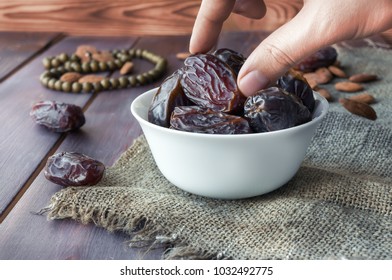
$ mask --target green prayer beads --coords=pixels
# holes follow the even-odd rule
[[[147,50],[130,48],[132,49],[115,50],[109,51],[113,59],[106,61],[101,61],[95,60],[93,56],[87,61],[82,61],[81,58],[74,54],[70,55],[63,53],[53,57],[46,57],[42,60],[46,71],[40,75],[40,83],[47,88],[58,91],[73,93],[92,93],[107,90],[113,90],[141,86],[154,82],[162,76],[167,67],[167,61],[166,59]],[[119,70],[127,62],[135,58],[147,60],[155,66],[144,73],[129,75],[123,75],[117,78],[111,77],[104,78],[98,82],[91,82],[63,81],[60,79],[63,74],[70,72],[76,72],[83,75],[86,74]]]

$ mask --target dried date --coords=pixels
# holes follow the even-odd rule
[[[246,59],[243,55],[233,50],[225,48],[224,48],[216,50],[216,51],[212,54],[224,62],[233,69],[233,70],[237,76],[240,70]]]
[[[101,179],[105,170],[104,164],[83,154],[72,152],[61,152],[48,158],[44,171],[44,176],[50,181],[62,186],[88,186],[97,184]]]
[[[227,114],[207,108],[203,108],[196,106],[184,106],[180,107],[176,107],[173,112],[170,122],[172,129],[190,132],[213,134],[243,134],[252,132],[248,123],[247,120],[241,117]]]
[[[279,86],[286,91],[299,97],[305,106],[312,112],[315,105],[315,101],[312,88],[311,87],[303,76],[298,72],[294,70],[289,70],[286,74],[279,78],[277,82],[278,86]]]
[[[148,111],[148,118],[149,122],[153,123],[160,126],[166,127],[170,127],[170,117],[173,111],[176,106],[193,105],[193,103],[186,97],[184,93],[180,82],[182,71],[178,70],[172,74],[172,75],[165,79],[154,96]]]
[[[65,132],[79,128],[85,124],[85,118],[82,109],[78,106],[71,104],[61,103],[54,101],[41,101],[34,104],[31,111],[30,110],[30,115],[36,123],[47,128],[52,131],[57,132]]]
[[[230,67],[212,54],[199,54],[190,56],[184,62],[183,75],[181,82],[185,95],[193,102],[197,105],[203,107],[210,108],[214,110],[229,113],[233,113],[242,111],[245,98],[240,91],[236,82],[236,75]]]
[[[285,91],[278,87],[271,87],[260,91],[253,96],[250,96],[245,103],[244,115],[248,120],[251,127],[255,132],[266,132],[280,130],[302,124],[311,120],[311,114],[308,108],[304,105],[298,97]]]
[[[323,67],[327,67],[331,65],[336,61],[337,57],[337,52],[335,48],[331,46],[328,46],[317,51],[308,57],[304,59],[294,66],[294,69],[304,72],[310,72],[314,71],[319,68]]]

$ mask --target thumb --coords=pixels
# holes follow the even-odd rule
[[[259,90],[264,88],[272,84],[292,66],[301,60],[315,52],[320,48],[332,43],[326,39],[326,34],[316,36],[321,33],[317,29],[317,25],[313,23],[313,16],[309,17],[308,13],[303,8],[291,21],[282,26],[270,35],[264,40],[260,44],[247,59],[242,67],[238,76],[238,84],[241,91],[246,97],[254,94]]]

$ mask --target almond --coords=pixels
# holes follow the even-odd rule
[[[318,78],[317,74],[313,72],[311,72],[303,74],[303,76],[308,83],[311,88],[314,89],[318,86]]]
[[[99,53],[97,49],[93,46],[87,45],[81,45],[77,47],[75,54],[80,58],[82,62],[85,62],[90,61],[93,54]]]
[[[66,72],[68,73],[64,73],[60,78],[60,81],[64,82],[68,82],[72,83],[77,81],[83,76],[79,73],[75,72]]]
[[[359,83],[364,83],[374,81],[378,79],[378,76],[373,74],[361,73],[360,74],[356,74],[349,77],[349,81]]]
[[[319,93],[322,96],[328,101],[330,102],[333,101],[333,97],[329,91],[327,89],[323,88],[316,88],[315,91]]]
[[[324,84],[328,83],[332,80],[333,76],[329,70],[325,67],[320,67],[322,68],[318,68],[315,72],[318,84]]]
[[[377,115],[374,109],[369,105],[368,104],[352,100],[345,98],[340,98],[339,101],[343,106],[345,108],[350,112],[356,115],[364,117],[371,120],[375,120],[377,119]]]
[[[188,52],[181,52],[176,54],[176,58],[180,60],[184,60],[192,54]]]
[[[363,90],[363,86],[360,84],[353,82],[346,81],[344,82],[337,82],[335,85],[335,89],[340,91],[347,92],[355,92]]]
[[[93,53],[92,56],[93,59],[99,62],[104,62],[113,61],[114,59],[114,58],[111,52],[107,51],[103,51],[98,53]]]
[[[96,75],[92,75],[92,74],[90,75],[86,75],[81,77],[78,81],[78,82],[83,83],[88,82],[92,83],[99,82],[104,79],[104,77]]]
[[[332,79],[333,77],[331,73],[326,67],[321,67],[323,68],[319,68],[314,72],[310,72],[303,74],[303,76],[309,84],[312,89],[316,88],[319,84],[324,84],[329,83]]]
[[[333,65],[332,65],[328,67],[328,70],[335,76],[341,78],[346,78],[347,76],[347,75],[340,67]]]
[[[368,104],[371,104],[375,102],[375,98],[371,95],[366,93],[362,93],[364,94],[360,94],[349,97],[350,100],[352,100]]]
[[[131,72],[134,66],[135,65],[131,62],[129,61],[125,63],[124,63],[119,72],[120,72],[121,75],[125,75]]]

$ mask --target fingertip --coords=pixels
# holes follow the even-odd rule
[[[216,44],[218,40],[221,30],[222,26],[217,24],[213,25],[212,24],[208,24],[202,20],[200,20],[194,26],[190,40],[189,50],[191,54],[200,53],[206,53],[212,49]],[[208,30],[208,32],[205,31]]]
[[[195,39],[196,35],[192,35],[190,41],[189,47],[189,51],[191,54],[204,53],[208,52],[210,49],[209,50],[209,45],[206,43],[201,43],[200,39]],[[204,40],[203,42],[205,42]]]
[[[267,76],[262,73],[261,72],[256,70],[252,70],[246,74],[243,77],[239,77],[238,85],[240,90],[245,96],[249,96],[253,95],[258,91],[267,87],[270,83],[270,81]]]
[[[233,9],[236,0],[206,0],[201,2],[201,5],[195,21],[190,42],[189,51],[194,54],[195,53],[205,53],[212,49],[215,45],[217,41],[222,28],[223,23],[230,15]]]

